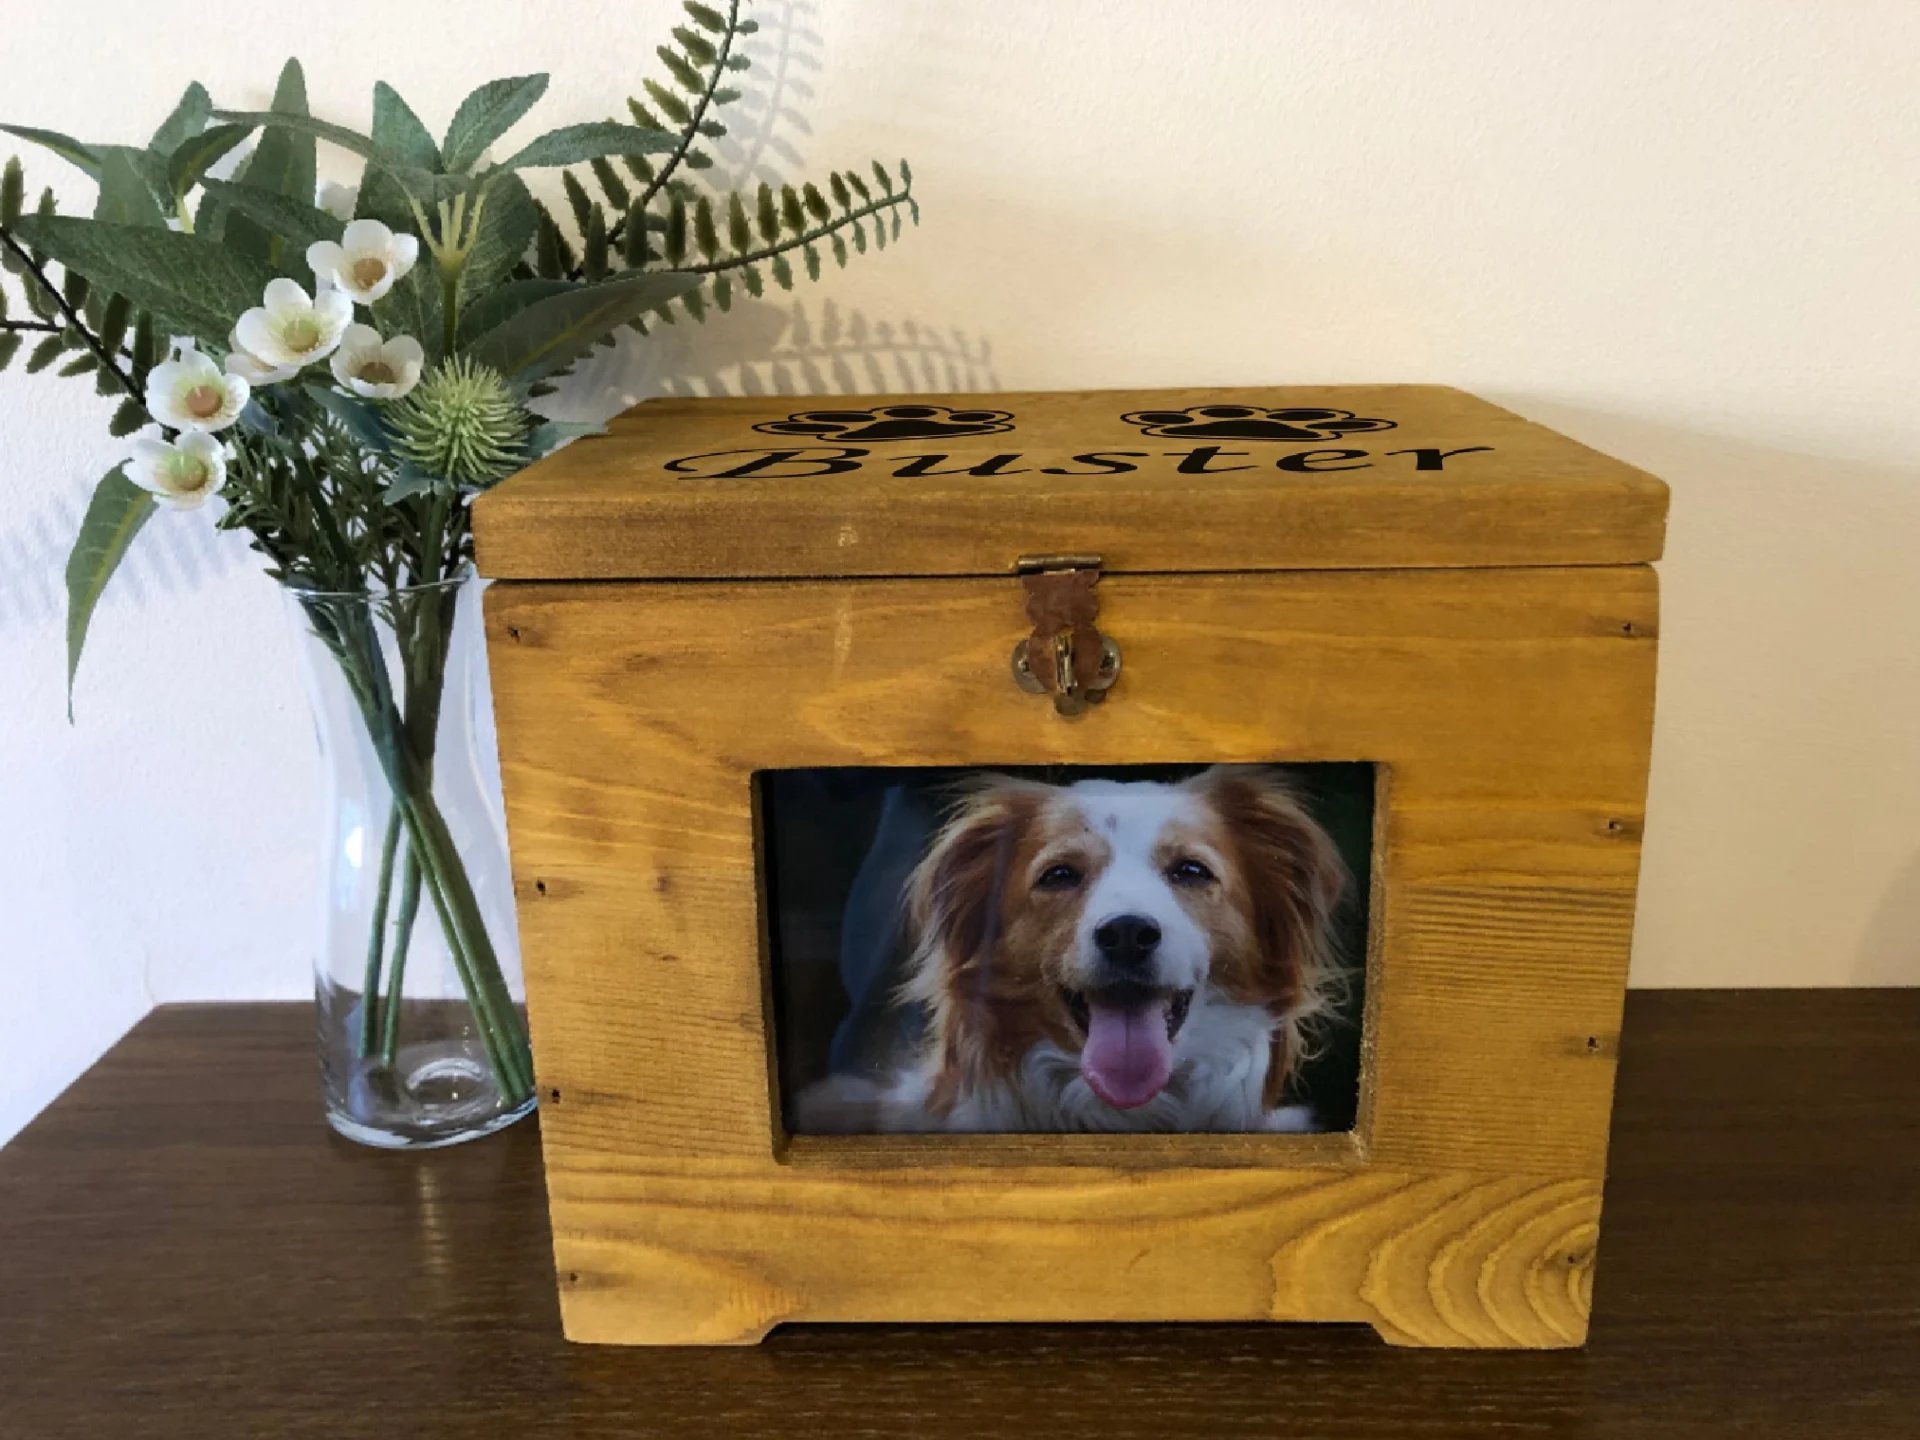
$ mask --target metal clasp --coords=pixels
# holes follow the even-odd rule
[[[1096,555],[1024,556],[1015,565],[1027,591],[1027,614],[1035,629],[1014,647],[1011,666],[1017,683],[1028,693],[1052,695],[1057,712],[1064,716],[1080,715],[1090,704],[1102,702],[1120,674],[1121,658],[1117,643],[1094,626],[1099,607],[1093,589],[1101,577],[1102,558]]]

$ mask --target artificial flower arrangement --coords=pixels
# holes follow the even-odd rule
[[[524,1112],[534,1092],[525,1034],[462,854],[435,797],[434,755],[459,582],[470,568],[469,499],[591,427],[543,419],[532,407],[591,347],[707,312],[821,269],[899,236],[902,214],[919,219],[908,167],[830,174],[824,191],[814,183],[716,195],[697,183],[748,59],[738,42],[756,29],[736,1],[721,8],[689,0],[671,44],[656,51],[666,73],[628,103],[629,120],[566,124],[496,159],[492,149],[544,94],[544,74],[494,80],[469,94],[438,140],[392,87],[377,84],[366,134],[309,115],[301,66],[288,62],[267,112],[222,110],[196,82],[145,147],[83,142],[45,130],[0,126],[82,168],[99,186],[91,218],[57,215],[50,191],[30,213],[17,158],[0,179],[0,263],[14,278],[22,314],[0,284],[0,369],[26,354],[26,370],[92,377],[130,451],[97,485],[67,564],[69,694],[94,607],[120,561],[157,507],[191,510],[219,496],[218,527],[245,532],[343,677],[388,793],[362,975],[347,1024],[359,1076],[397,1062],[407,953],[424,893],[458,977],[503,1115]],[[358,191],[316,187],[316,145],[326,140],[365,161]],[[558,172],[564,211],[537,197],[523,176]]]

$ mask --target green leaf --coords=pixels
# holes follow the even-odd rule
[[[304,257],[305,249],[317,240],[339,242],[344,229],[343,223],[328,211],[290,196],[247,183],[208,179],[203,182],[206,192],[232,214],[241,215],[271,234],[282,238],[290,245],[281,252],[288,257],[282,269],[301,268],[305,262],[292,257]]]
[[[480,297],[505,278],[527,253],[535,241],[539,211],[525,184],[516,176],[508,175],[493,183],[488,192],[476,237],[462,276],[463,292]]]
[[[686,26],[677,26],[670,32],[692,63],[701,66],[711,66],[718,58],[718,52],[714,45],[697,31]]]
[[[781,192],[781,209],[783,222],[788,230],[797,235],[807,230],[806,217],[800,195],[791,185],[783,185]]]
[[[824,224],[832,219],[832,211],[816,186],[812,182],[804,184],[802,192],[805,208],[817,221]]]
[[[231,124],[212,127],[191,137],[172,152],[168,165],[167,177],[169,187],[176,201],[189,193],[202,179],[210,168],[244,141],[254,131],[252,126]]]
[[[694,66],[676,52],[665,46],[656,47],[656,54],[675,81],[687,92],[697,95],[704,89],[705,78]]]
[[[27,374],[37,374],[46,369],[63,352],[64,347],[60,336],[48,336],[38,343],[29,357],[26,367]]]
[[[23,344],[23,335],[17,332],[0,332],[0,371],[5,370],[13,361]]]
[[[392,440],[375,409],[358,399],[322,384],[308,384],[303,387],[308,396],[337,419],[361,444],[377,452],[386,453],[391,449]]]
[[[396,164],[427,173],[440,169],[440,150],[430,133],[394,88],[381,81],[375,85],[370,143]],[[416,223],[405,192],[398,180],[384,170],[370,165],[363,178],[355,211],[359,217],[377,219],[399,233],[416,233]]]
[[[154,193],[150,181],[158,179],[164,193],[168,191],[165,163],[160,157],[122,147],[109,147],[101,152],[99,187],[94,219],[110,223],[164,229],[168,213]]]
[[[892,178],[883,165],[877,159],[871,162],[871,167],[885,194],[892,195],[894,188]]]
[[[607,230],[604,212],[596,207],[590,212],[589,220],[583,239],[582,259],[586,278],[590,281],[598,281],[606,276],[609,266],[609,256]]]
[[[611,121],[600,121],[565,126],[538,137],[496,168],[503,170],[562,167],[587,162],[594,158],[614,155],[667,152],[676,148],[678,140],[671,132],[650,130]]]
[[[596,207],[579,180],[570,171],[562,174],[562,187],[572,212],[577,231],[584,236],[590,222],[591,214]]]
[[[98,158],[93,148],[58,132],[28,127],[0,124],[0,130],[42,146],[81,169],[91,177],[97,178],[99,166]]]
[[[728,238],[731,248],[737,253],[743,253],[752,249],[752,233],[742,198],[737,191],[728,196]]]
[[[310,122],[303,71],[297,59],[289,59],[283,67],[272,102],[272,122],[262,121],[266,128],[249,156],[235,169],[232,179],[311,205],[316,192],[317,168],[315,137],[304,129],[293,128],[288,122]],[[284,241],[244,212],[224,217],[222,237],[227,246],[277,265],[284,263]],[[221,115],[229,123],[241,117]]]
[[[529,462],[542,458],[565,443],[580,437],[607,434],[607,427],[600,423],[547,420],[533,428],[527,440]]]
[[[100,597],[134,539],[155,509],[154,497],[127,478],[122,465],[108,472],[97,485],[68,559],[65,575],[68,602],[67,643],[68,714],[71,721],[73,683],[92,616]]]
[[[682,303],[689,314],[694,320],[703,322],[705,318],[705,304],[699,289],[690,290],[680,298]]]
[[[821,257],[817,246],[810,244],[804,248],[804,261],[809,280],[819,281],[822,266]]]
[[[643,267],[650,257],[650,248],[648,244],[648,217],[641,202],[636,200],[629,209],[625,218],[624,245],[624,258],[629,268],[637,269]]]
[[[115,438],[126,438],[152,422],[149,413],[140,402],[131,398],[125,398],[117,408],[109,424],[109,434]]]
[[[630,191],[610,162],[605,157],[596,157],[590,162],[592,170],[613,211],[624,213],[628,209],[632,199]]]
[[[778,240],[780,231],[780,217],[773,190],[769,184],[762,182],[758,188],[756,208],[756,221],[759,233],[764,242],[771,244]]]
[[[17,232],[32,245],[141,308],[152,311],[166,333],[191,335],[211,347],[224,348],[236,319],[256,304],[275,272],[267,264],[193,236],[166,230],[125,226],[72,217],[36,216],[21,219]]]
[[[835,232],[829,238],[832,253],[837,266],[844,269],[848,262],[848,253],[844,238],[842,234]]]
[[[669,122],[673,125],[684,127],[692,122],[692,111],[677,95],[649,78],[643,82],[643,87]]]
[[[370,310],[374,326],[384,336],[411,335],[421,343],[429,365],[440,359],[443,346],[442,299],[436,273],[432,264],[417,264]]]
[[[757,299],[764,294],[764,282],[757,267],[753,265],[746,265],[741,269],[740,274],[742,281],[750,296]]]
[[[793,289],[794,279],[790,265],[785,255],[773,257],[771,268],[775,281],[784,292]]]
[[[452,173],[467,174],[492,144],[531,109],[546,91],[550,79],[545,73],[495,80],[480,86],[465,98],[450,124],[442,148],[445,168]]]
[[[835,202],[844,210],[851,210],[853,201],[841,172],[831,172],[829,176],[829,188]]]
[[[126,297],[115,294],[106,301],[97,334],[101,348],[111,355],[117,356],[124,346],[132,320],[132,308]]]
[[[695,0],[684,0],[683,9],[701,26],[713,33],[725,33],[727,26],[726,18],[719,12]]]
[[[23,214],[25,189],[23,169],[17,157],[10,157],[0,175],[0,227],[9,227]]]
[[[532,304],[579,288],[574,282],[555,278],[534,278],[496,286],[482,293],[461,315],[461,343],[467,343],[504,323]]]
[[[393,505],[415,496],[432,492],[437,487],[444,488],[442,482],[409,462],[403,461],[396,469],[396,479],[384,490],[382,498],[386,504]]]
[[[669,264],[678,266],[686,257],[688,238],[688,211],[683,197],[676,193],[672,198],[663,239],[664,254]]]
[[[845,178],[862,202],[871,202],[872,198],[871,192],[861,177],[856,172],[847,172]]]
[[[200,134],[207,124],[213,109],[211,97],[198,81],[190,83],[174,110],[153,135],[148,148],[164,156],[170,156],[186,141]]]
[[[711,262],[716,256],[720,248],[710,199],[702,194],[695,203],[693,214],[693,226],[695,242],[702,254]]]
[[[730,278],[724,273],[714,275],[712,282],[713,293],[716,305],[724,313],[730,311],[732,300],[732,284]]]
[[[83,352],[60,369],[58,373],[62,378],[70,378],[90,373],[98,367],[98,362],[90,352]]]
[[[602,337],[654,307],[699,285],[699,276],[654,273],[620,278],[598,285],[581,287],[537,301],[467,346],[466,353],[513,379],[534,379],[568,363]]]

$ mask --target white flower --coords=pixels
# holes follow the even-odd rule
[[[151,492],[176,509],[194,509],[223,486],[226,476],[226,453],[216,438],[202,430],[184,434],[177,443],[147,438],[134,440],[128,466],[128,477],[140,487]]]
[[[199,352],[190,339],[180,344],[171,358],[155,366],[149,376],[145,397],[147,410],[161,425],[181,431],[218,432],[233,424],[250,398],[249,380],[236,375],[224,375],[211,357]]]
[[[255,389],[283,382],[294,377],[300,368],[293,365],[271,365],[245,349],[235,332],[229,339],[229,352],[226,362],[227,373],[240,377]]]
[[[312,299],[295,281],[278,277],[266,286],[263,306],[246,311],[236,324],[233,335],[240,348],[268,366],[299,368],[332,354],[352,317],[352,302],[344,293],[323,286]]]
[[[333,374],[342,387],[365,398],[385,400],[404,396],[419,383],[425,356],[418,340],[402,334],[384,342],[374,328],[358,324],[348,327],[330,362]]]
[[[343,222],[351,221],[358,202],[358,188],[327,180],[318,187],[318,205]]]
[[[397,235],[379,220],[360,219],[347,223],[340,242],[318,241],[308,247],[307,260],[321,284],[332,283],[361,305],[370,305],[387,294],[395,283],[412,269],[417,259],[419,242],[413,235]]]

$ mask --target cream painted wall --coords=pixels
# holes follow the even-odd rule
[[[1447,0],[1188,0],[768,0],[750,81],[756,120],[724,148],[734,174],[757,180],[907,153],[919,178],[926,226],[827,283],[600,362],[588,380],[603,408],[662,389],[1012,387],[1426,380],[1463,384],[1672,481],[1658,733],[1634,977],[1641,986],[1920,983],[1920,407],[1920,8],[1894,3],[1811,6],[1792,0]],[[314,826],[312,744],[279,603],[246,554],[192,518],[162,516],[98,616],[71,729],[62,717],[60,566],[89,483],[118,457],[85,386],[14,375],[0,384],[0,1137],[4,1138],[156,1000],[303,995]],[[231,6],[198,16],[135,0],[16,0],[8,6],[5,116],[103,139],[143,139],[192,76],[229,102],[262,103],[290,46],[304,56],[318,113],[362,123],[372,80],[388,78],[436,125],[484,77],[548,68],[556,82],[536,121],[604,115],[648,72],[670,8],[656,0],[335,0],[321,7]],[[84,188],[58,161],[30,155],[32,174],[79,204]]]

